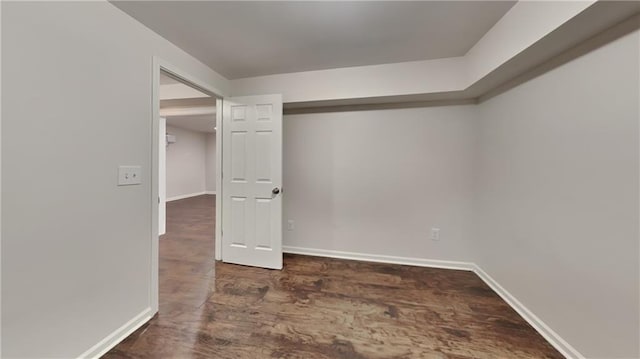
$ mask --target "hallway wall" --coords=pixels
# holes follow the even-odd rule
[[[182,198],[197,194],[201,194],[206,191],[207,137],[207,133],[192,131],[177,127],[167,126],[167,133],[176,136],[176,142],[168,145],[166,150],[167,172],[167,199]]]

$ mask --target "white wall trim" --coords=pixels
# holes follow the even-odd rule
[[[160,86],[162,95],[160,96],[160,100],[183,99],[206,98],[210,96],[189,86],[181,83],[176,83],[174,84],[161,84]]]
[[[1,204],[2,203],[1,196],[2,191],[1,190],[1,177],[2,179],[1,172],[1,159],[0,161],[0,208],[2,207]],[[1,329],[0,330],[0,357],[2,352],[2,340]],[[0,248],[2,247],[1,244],[1,219],[2,217],[0,212]],[[1,307],[1,296],[2,298],[1,291],[2,286],[1,283],[1,278],[0,281],[0,309]],[[2,128],[1,123],[1,117],[2,119],[1,112],[2,114],[1,107],[1,103],[0,105],[0,128]],[[2,323],[1,314],[0,315],[0,329],[2,327]],[[2,18],[1,11],[2,6],[0,6],[0,19]],[[0,48],[0,58],[2,58],[1,53],[1,45]],[[0,85],[1,83],[1,70],[0,73]],[[1,129],[0,131],[0,139],[2,138],[1,133]],[[0,62],[0,69],[2,68],[1,63],[1,59]],[[0,99],[2,98],[0,90]],[[1,249],[0,252],[0,259],[1,257]],[[0,262],[0,269],[1,267],[1,259]],[[0,143],[0,150],[2,147]],[[0,153],[0,160],[2,157]],[[1,33],[0,36],[1,39]]]
[[[567,342],[558,334],[554,331],[530,310],[514,296],[510,293],[488,274],[474,263],[474,272],[493,290],[506,302],[524,319],[539,333],[558,351],[567,358],[585,359],[585,357]]]
[[[152,307],[148,307],[140,313],[116,330],[85,352],[78,357],[80,358],[99,358],[119,343],[130,335],[153,317]]]
[[[182,116],[205,115],[212,115],[216,113],[216,106],[199,106],[197,107],[172,107],[160,109],[160,116]]]
[[[192,193],[176,196],[170,197],[166,199],[167,202],[179,200],[189,198],[207,194],[209,193],[206,191],[201,191],[203,192],[198,192]]]
[[[383,263],[397,264],[448,269],[473,271],[475,264],[468,262],[434,260],[418,258],[402,257],[359,253],[320,249],[316,249],[288,246],[283,246],[283,252],[286,253],[324,257],[364,261]]]
[[[222,140],[223,126],[222,111],[216,111],[216,122],[218,129],[215,133],[216,139],[216,145],[216,191],[221,191],[221,196],[216,195],[215,204],[216,208],[215,213],[215,223],[221,225],[215,225],[215,235],[214,254],[215,260],[219,261],[222,260],[222,215],[222,197],[224,194],[224,190],[222,186]],[[216,101],[216,109],[223,109],[223,100],[219,98]]]
[[[585,357],[554,331],[530,310],[476,264],[471,262],[449,261],[370,254],[320,249],[307,248],[290,246],[283,246],[283,252],[286,253],[343,259],[415,266],[448,269],[472,271],[481,279],[507,303],[557,350],[567,358],[585,359]]]
[[[205,194],[210,195],[216,195],[216,191],[205,191]]]

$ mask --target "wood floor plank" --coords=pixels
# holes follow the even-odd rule
[[[277,271],[214,262],[215,196],[201,196],[167,203],[167,234],[160,240],[160,313],[103,357],[106,358],[235,358],[374,359],[447,358],[456,359],[489,358],[562,358],[561,354],[554,349],[505,302],[472,272],[352,261],[285,254],[283,271]]]

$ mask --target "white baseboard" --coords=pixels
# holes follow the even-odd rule
[[[152,318],[153,314],[151,308],[147,308],[142,312],[123,325],[91,348],[79,356],[79,358],[99,358],[106,353]]]
[[[507,303],[540,334],[558,351],[567,358],[572,358],[581,359],[586,358],[579,351],[574,348],[559,335],[554,331],[530,310],[489,275],[477,265],[474,264],[474,272],[493,290]]]
[[[166,202],[169,202],[184,199],[198,196],[207,194],[208,193],[204,191],[202,192],[192,193],[188,194],[170,197],[166,199]]]
[[[473,271],[493,290],[539,333],[557,350],[567,358],[585,359],[584,356],[561,337],[525,306],[478,266],[474,263],[468,262],[449,261],[402,257],[359,253],[288,246],[283,246],[283,252],[286,253],[353,260],[427,267]]]
[[[212,195],[216,195],[216,191],[205,191],[205,194]]]
[[[354,260],[374,262],[417,266],[426,267],[461,270],[473,271],[474,267],[474,263],[453,261],[433,260],[417,258],[403,257],[359,253],[330,250],[306,248],[289,246],[283,246],[283,252],[286,253],[325,257]]]

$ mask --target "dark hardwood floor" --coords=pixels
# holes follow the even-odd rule
[[[303,256],[285,255],[283,271],[276,271],[219,263],[213,261],[214,206],[215,196],[202,196],[168,203],[167,211],[167,233],[160,242],[160,309],[158,315],[103,357],[110,358],[355,358],[563,358],[548,343],[478,277],[471,272],[360,262]]]

